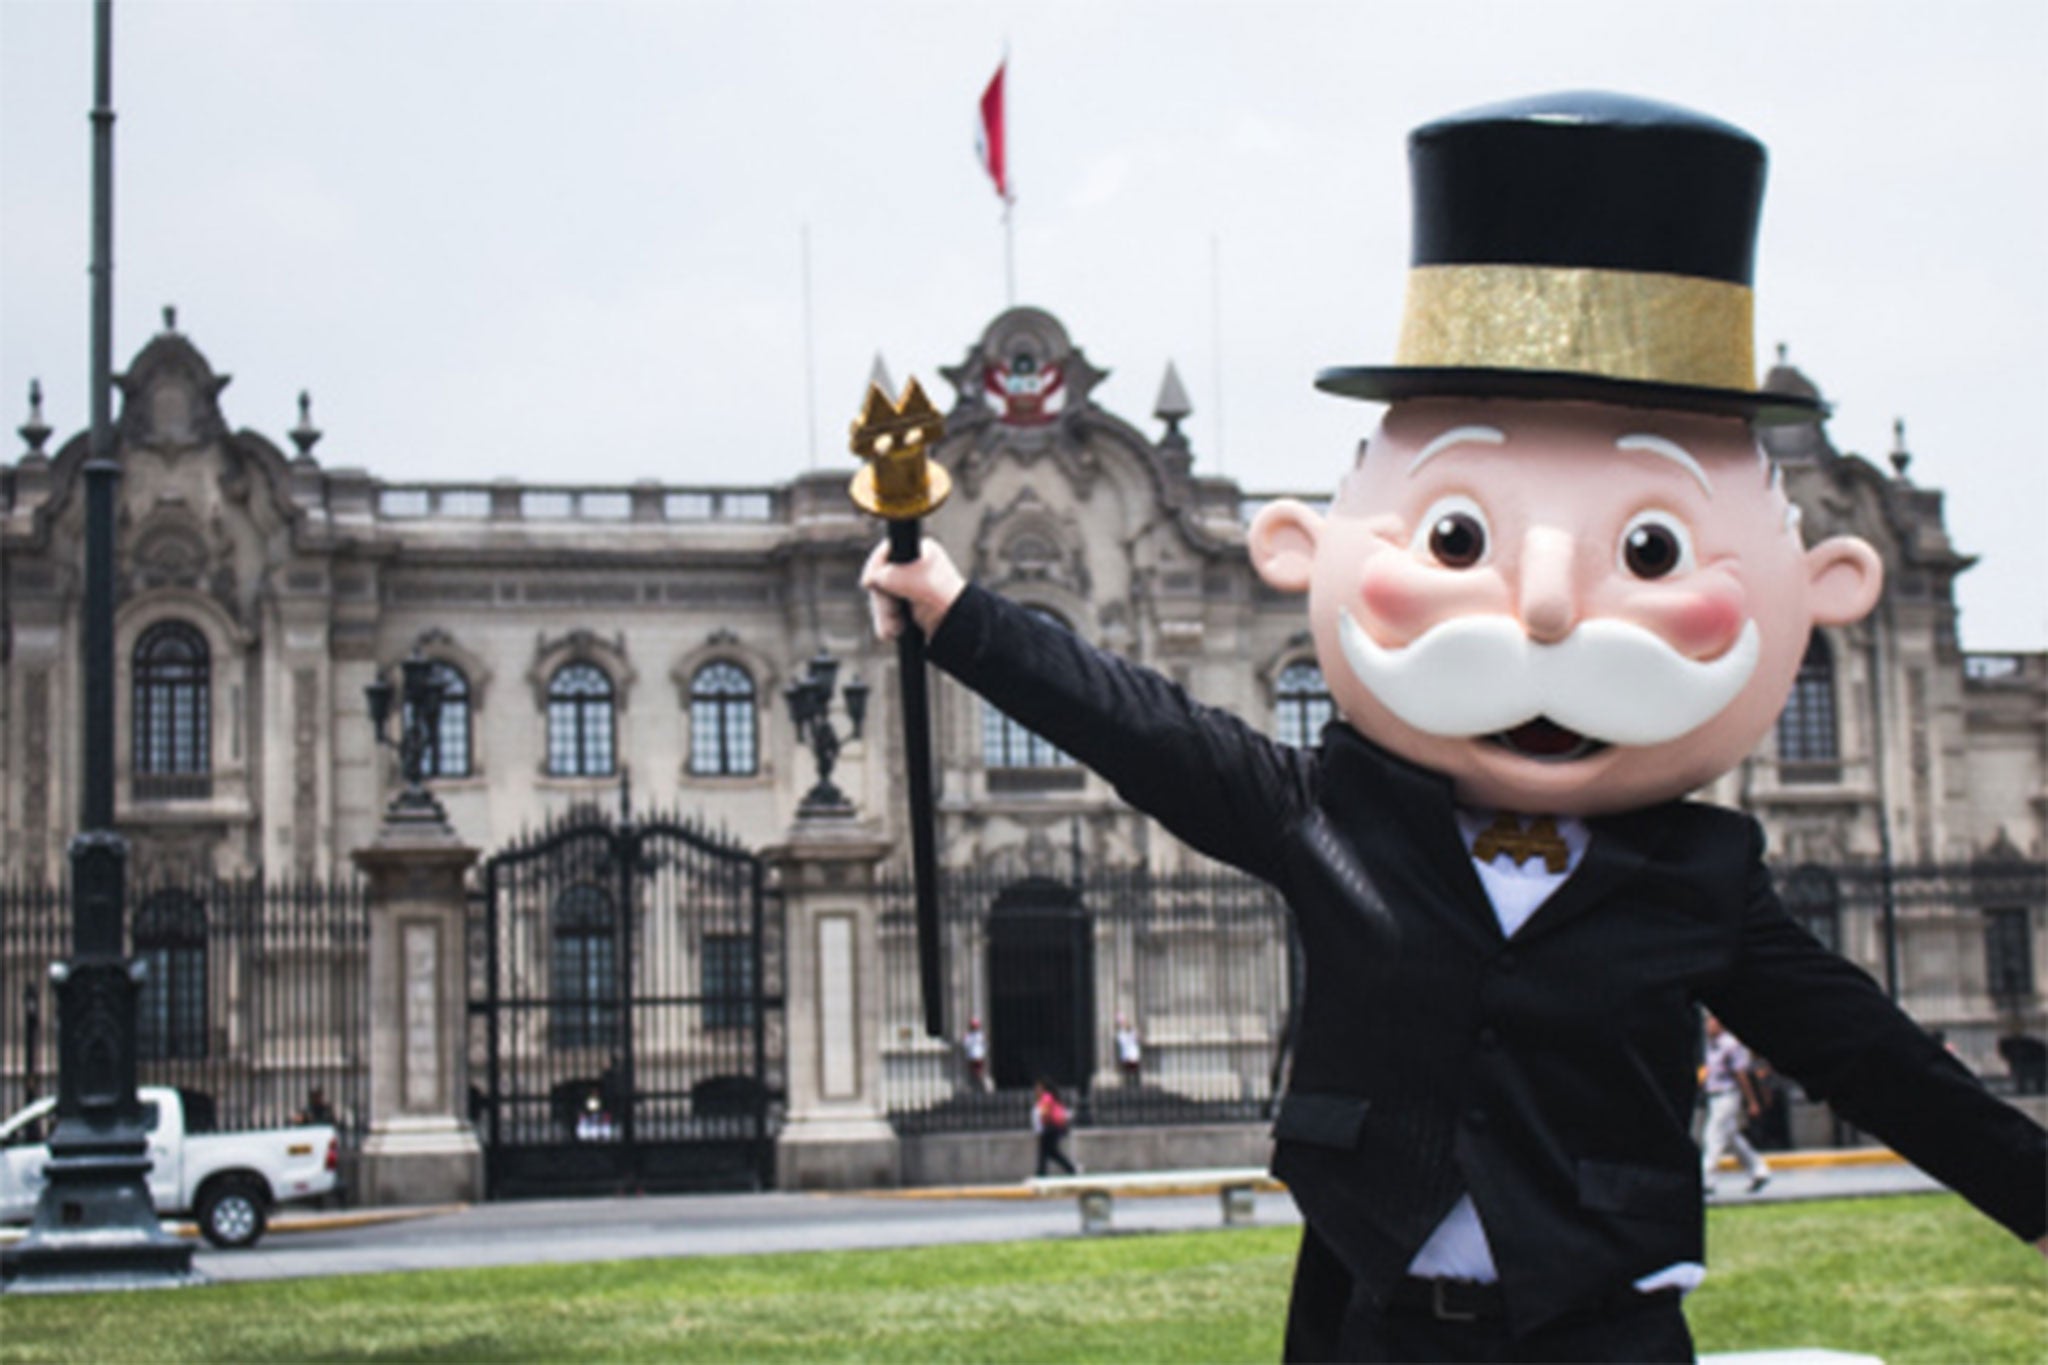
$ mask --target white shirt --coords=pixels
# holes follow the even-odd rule
[[[1561,816],[1554,823],[1567,848],[1567,865],[1563,872],[1553,873],[1539,856],[1518,864],[1505,852],[1474,867],[1505,937],[1513,937],[1580,865],[1591,835],[1581,819]],[[1468,1193],[1453,1207],[1412,1260],[1407,1271],[1413,1276],[1495,1282],[1500,1276],[1474,1202]],[[1704,1278],[1704,1266],[1685,1261],[1636,1280],[1635,1288],[1646,1293],[1673,1286],[1690,1291]],[[1493,813],[1459,809],[1455,816],[1468,853],[1497,816]]]

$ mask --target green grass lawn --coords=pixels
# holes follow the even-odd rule
[[[643,1261],[241,1284],[132,1295],[0,1296],[0,1361],[242,1360],[1083,1361],[1277,1361],[1296,1230],[1254,1229],[882,1251]],[[2048,1264],[1950,1196],[1717,1209],[1709,1217],[1713,1274],[1689,1310],[1702,1351],[1820,1344],[1906,1362],[2048,1362]]]

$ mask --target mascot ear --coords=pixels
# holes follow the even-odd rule
[[[1815,622],[1826,625],[1843,625],[1862,619],[1875,605],[1882,589],[1883,573],[1882,559],[1868,543],[1856,537],[1833,537],[1807,550],[1805,558],[1809,600]]]
[[[1314,510],[1294,499],[1280,499],[1261,508],[1248,529],[1248,549],[1254,569],[1268,586],[1283,592],[1305,592],[1309,586],[1322,519]]]

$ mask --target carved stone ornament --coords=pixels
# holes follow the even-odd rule
[[[1054,511],[1034,489],[1026,488],[1002,508],[986,508],[974,540],[972,576],[999,591],[1020,584],[1048,584],[1061,587],[1085,602],[1092,587],[1085,554],[1086,535],[1072,512]]]
[[[173,457],[226,439],[229,430],[219,408],[219,396],[232,377],[214,374],[203,356],[180,334],[166,329],[150,341],[126,373],[115,377],[123,398],[117,424],[120,443],[153,448]]]
[[[160,587],[175,586],[204,591],[214,560],[203,529],[181,508],[163,507],[152,513],[132,541],[129,557],[131,585],[137,593]]]
[[[1101,471],[1098,458],[1089,446],[1086,416],[1095,411],[1091,393],[1109,373],[1090,364],[1055,317],[1037,308],[1013,308],[996,318],[959,364],[939,371],[956,389],[956,403],[947,420],[948,430],[961,433],[962,441],[949,441],[946,460],[956,480],[969,495],[978,491],[990,465],[1004,455],[1028,464],[1050,455],[1084,497]]]

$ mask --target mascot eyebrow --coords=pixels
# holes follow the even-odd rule
[[[1426,462],[1449,447],[1469,442],[1499,445],[1506,443],[1506,434],[1498,428],[1482,425],[1465,425],[1447,430],[1427,443],[1411,461],[1407,473],[1412,476]]]
[[[1649,453],[1672,461],[1688,472],[1698,483],[1707,497],[1712,498],[1713,489],[1706,473],[1695,457],[1678,444],[1664,437],[1646,433],[1632,433],[1619,436],[1614,443],[1618,450]]]

